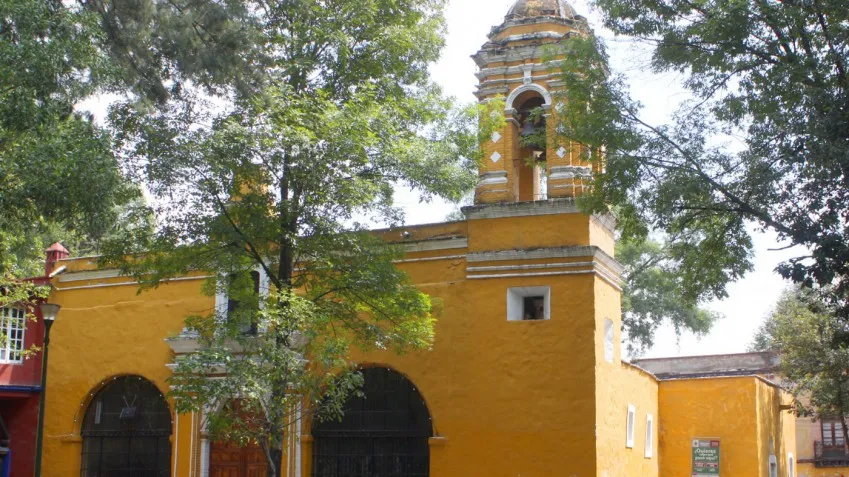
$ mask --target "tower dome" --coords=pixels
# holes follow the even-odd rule
[[[573,7],[564,0],[517,0],[508,12],[506,16],[507,20],[537,17],[544,16],[553,16],[568,19],[574,19],[577,15]]]

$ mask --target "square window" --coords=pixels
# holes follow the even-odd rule
[[[635,419],[636,409],[634,405],[628,405],[627,421],[626,428],[626,448],[633,448],[634,446],[635,423]]]
[[[550,319],[550,287],[544,286],[542,287],[523,287],[509,288],[507,291],[507,317],[508,321],[538,321]]]

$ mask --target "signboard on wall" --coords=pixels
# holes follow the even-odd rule
[[[692,438],[692,477],[715,477],[719,476],[720,459],[720,443],[719,439],[713,438]]]

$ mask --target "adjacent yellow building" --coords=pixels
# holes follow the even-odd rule
[[[576,146],[555,142],[551,118],[561,84],[542,50],[570,35],[590,35],[586,20],[562,0],[518,0],[475,58],[480,70],[479,100],[505,99],[505,125],[487,140],[474,205],[465,209],[463,221],[374,232],[407,248],[399,264],[422,290],[442,301],[433,350],[401,356],[381,352],[362,356],[368,399],[341,423],[312,426],[306,422],[290,429],[286,476],[310,477],[519,476],[677,477],[694,475],[694,465],[710,476],[794,476],[795,420],[785,409],[788,399],[775,385],[757,376],[663,377],[621,360],[621,267],[614,258],[614,221],[609,217],[582,214],[574,201],[588,185],[594,168]],[[169,367],[178,355],[194,351],[195,337],[182,331],[184,317],[226,306],[227,296],[208,297],[201,293],[202,275],[179,277],[156,289],[139,293],[136,283],[114,270],[100,269],[92,257],[61,261],[65,271],[56,275],[51,301],[62,305],[61,319],[53,326],[45,425],[44,476],[260,476],[265,470],[258,452],[208,440],[199,414],[175,415],[167,398]],[[528,145],[519,138],[541,129],[548,132],[545,145]],[[268,287],[260,275],[260,290]]]

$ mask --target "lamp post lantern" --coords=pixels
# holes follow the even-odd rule
[[[43,440],[44,414],[46,395],[46,385],[50,330],[60,310],[60,305],[48,303],[43,303],[39,306],[45,329],[44,333],[41,380],[41,392],[39,402],[39,410],[36,445],[35,468],[34,477],[41,477],[42,445]]]

